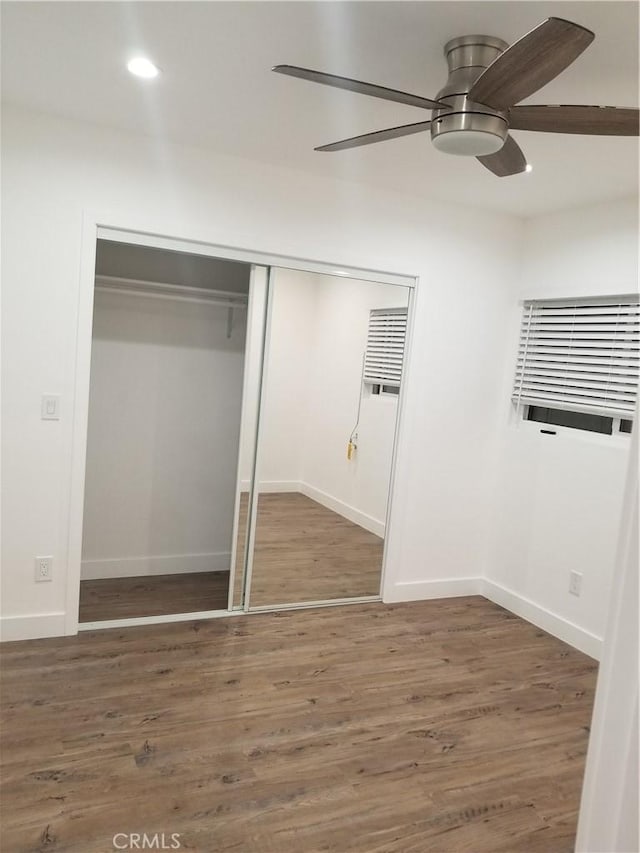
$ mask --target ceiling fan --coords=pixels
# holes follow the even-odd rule
[[[527,171],[527,160],[508,130],[514,130],[593,135],[639,136],[639,109],[585,105],[517,105],[564,71],[594,41],[594,33],[580,25],[551,16],[510,46],[499,38],[481,35],[463,36],[447,41],[444,50],[450,72],[447,81],[434,100],[369,83],[290,65],[277,65],[272,70],[279,73],[391,101],[424,108],[433,111],[430,120],[372,132],[317,147],[315,151],[339,151],[430,130],[432,142],[438,150],[452,154],[477,157],[480,163],[496,175],[502,177]]]

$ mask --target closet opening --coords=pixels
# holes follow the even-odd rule
[[[404,403],[416,280],[409,276],[212,244],[197,234],[166,237],[161,229],[110,223],[86,215],[84,224],[76,365],[67,632],[231,616],[242,613],[381,600],[388,581],[387,564],[395,528],[392,509],[397,436]]]
[[[207,611],[228,611],[231,572],[238,538],[237,485],[244,382],[248,306],[252,267],[249,263],[101,239],[97,239],[79,608],[80,624]]]

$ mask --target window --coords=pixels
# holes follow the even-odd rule
[[[399,386],[374,384],[371,387],[371,393],[374,395],[386,395],[399,396]]]
[[[529,405],[525,416],[527,420],[547,424],[612,435],[613,431],[613,418],[594,414]]]
[[[407,320],[407,308],[386,308],[384,309],[375,309],[370,312],[364,370],[364,382],[373,386],[379,386],[377,393],[393,393],[393,389],[400,389]]]
[[[637,393],[640,346],[638,296],[567,301],[528,301],[524,306],[512,400],[517,406],[524,405],[523,415],[526,419],[600,432],[626,431],[634,412]],[[595,417],[577,417],[573,412]]]

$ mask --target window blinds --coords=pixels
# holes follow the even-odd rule
[[[596,413],[616,417],[633,415],[637,395],[639,360],[639,311],[638,296],[623,297],[569,301],[531,301],[525,303],[521,328],[515,380],[512,397],[514,401],[554,408]]]
[[[364,382],[372,384],[383,384],[396,387],[400,386],[407,321],[407,308],[387,308],[385,309],[375,309],[370,312],[364,371]]]

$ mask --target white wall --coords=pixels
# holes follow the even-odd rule
[[[521,308],[517,305],[509,322],[510,334],[505,360],[506,367],[500,430],[502,442],[498,457],[497,504],[486,571],[485,594],[597,657],[601,646],[610,591],[630,437],[611,437],[558,428],[555,437],[540,433],[540,425],[518,422],[508,401],[513,377]],[[631,200],[568,211],[527,221],[525,232],[522,273],[518,286],[519,299],[636,293],[638,284],[638,216],[636,203]],[[582,572],[582,592],[579,598],[568,593],[570,570]]]
[[[227,311],[226,307],[95,291],[84,520],[82,578],[98,578],[229,569],[236,483],[246,312],[237,308],[231,337],[227,339]]]
[[[383,537],[398,403],[397,397],[371,395],[370,386],[364,386],[356,452],[349,461],[346,454],[348,440],[356,420],[361,385],[362,359],[366,344],[370,309],[407,306],[408,288],[334,276],[311,274],[278,268],[273,273],[271,324],[266,363],[266,393],[262,420],[259,477],[261,491],[299,491]]]
[[[522,272],[520,287],[520,298],[541,298],[557,296],[575,296],[634,293],[638,291],[638,201],[636,197],[623,200],[573,209],[532,219],[527,222],[524,238]]]
[[[6,109],[3,122],[3,437],[3,628],[5,637],[36,636],[75,629],[75,614],[67,611],[66,577],[68,550],[76,335],[83,210],[103,211],[130,227],[258,250],[420,276],[411,369],[407,378],[406,411],[400,436],[396,493],[388,538],[388,562],[384,593],[387,600],[470,592],[484,568],[499,404],[503,394],[504,327],[508,320],[518,268],[522,224],[513,218],[379,190],[347,181],[331,181],[287,170],[83,124]],[[59,422],[40,421],[40,397],[43,392],[62,395],[62,416]],[[54,555],[53,582],[34,584],[33,557],[46,554]]]
[[[636,432],[632,441],[630,464],[626,482],[624,508],[618,539],[613,586],[608,615],[602,659],[599,671],[576,841],[576,853],[635,853],[640,847],[638,810],[640,770],[639,766],[638,723],[639,676],[638,581],[639,508],[638,491],[638,436]]]

